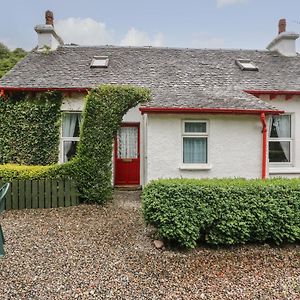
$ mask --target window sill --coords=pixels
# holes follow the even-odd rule
[[[180,170],[209,170],[213,167],[212,166],[207,164],[203,165],[199,164],[184,164],[179,167]]]
[[[274,167],[269,169],[269,174],[300,174],[300,169],[296,169],[292,167],[288,168],[289,167],[282,168],[284,167]]]

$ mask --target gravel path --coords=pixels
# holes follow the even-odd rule
[[[156,250],[149,235],[149,230],[144,227],[140,211],[137,192],[117,192],[114,201],[104,207],[93,205],[83,205],[71,208],[36,210],[10,211],[1,216],[1,221],[7,241],[5,258],[0,259],[0,299],[40,299],[164,299],[248,299],[300,299],[300,245],[278,248],[266,246],[245,246],[228,249],[212,249],[203,247],[187,252]]]

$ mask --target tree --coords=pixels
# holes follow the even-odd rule
[[[0,78],[7,72],[19,61],[26,56],[27,52],[21,48],[16,48],[15,50],[11,51],[9,50],[7,46],[6,46],[2,43],[0,43]]]

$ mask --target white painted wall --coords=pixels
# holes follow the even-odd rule
[[[300,177],[300,96],[294,96],[287,101],[285,96],[278,96],[274,99],[270,100],[270,96],[261,96],[260,98],[265,101],[279,109],[292,114],[292,132],[293,136],[292,155],[292,166],[276,165],[269,164],[269,171],[270,177],[279,177],[277,176],[286,177]]]
[[[73,93],[72,92],[71,97],[67,96],[65,96],[62,102],[61,111],[68,111],[70,112],[83,111],[84,107],[84,95],[80,93]]]
[[[228,177],[261,178],[262,146],[262,138],[260,116],[212,115],[161,115],[149,114],[147,120],[147,141],[145,162],[147,173],[147,182],[154,179],[163,178],[176,178],[180,177],[189,178],[217,178]],[[202,170],[181,170],[182,163],[182,120],[209,120],[209,161],[210,169]]]

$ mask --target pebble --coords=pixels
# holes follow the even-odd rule
[[[153,300],[218,299],[223,300],[248,299],[300,299],[300,245],[277,247],[261,245],[247,245],[228,248],[219,248],[215,249],[202,245],[193,250],[189,251],[168,248],[164,251],[158,251],[154,245],[152,235],[146,230],[141,211],[138,192],[117,192],[112,201],[104,206],[94,205],[83,205],[67,208],[8,211],[0,216],[0,220],[6,240],[5,248],[6,256],[0,259],[0,300],[23,299],[43,300],[52,299],[104,299]]]

